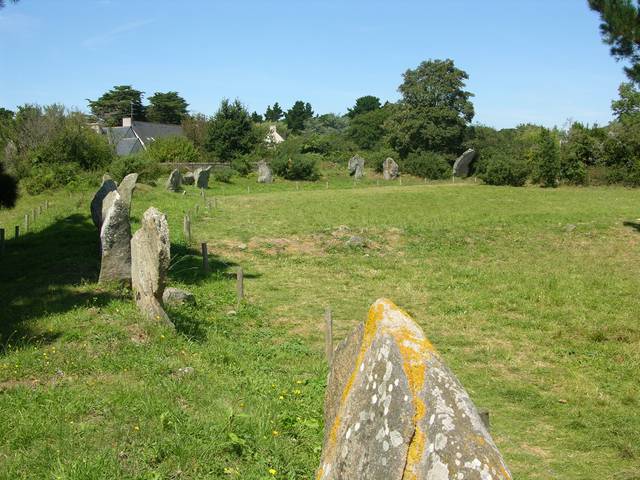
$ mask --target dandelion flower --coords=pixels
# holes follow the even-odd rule
[[[274,476],[278,473],[277,472],[275,469],[271,468],[267,471],[273,476]]]
[[[272,432],[273,436],[278,436],[279,434],[280,433],[276,430],[273,430]]]

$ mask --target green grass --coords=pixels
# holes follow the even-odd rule
[[[0,478],[272,478],[311,479],[318,464],[322,439],[322,405],[327,370],[323,356],[323,310],[332,306],[337,340],[365,317],[369,303],[384,295],[412,313],[480,407],[490,409],[493,436],[517,479],[640,479],[640,273],[640,191],[618,188],[498,188],[469,184],[423,184],[415,178],[387,184],[372,178],[356,184],[334,171],[318,183],[279,182],[262,186],[243,178],[230,185],[213,185],[204,201],[193,187],[184,196],[141,185],[135,193],[132,214],[135,230],[144,210],[152,204],[169,215],[173,255],[170,283],[194,291],[199,306],[170,310],[178,330],[176,334],[141,319],[126,291],[98,286],[98,238],[87,212],[92,192],[48,195],[51,206],[28,235],[13,241],[13,226],[46,197],[23,198],[15,210],[0,212],[8,238],[0,277]],[[244,267],[246,300],[240,307],[235,306],[235,266]],[[208,242],[213,272],[207,277],[200,271],[199,243]],[[182,215],[191,211],[194,243],[186,246],[182,231]],[[351,234],[366,238],[366,248],[345,245]],[[178,368],[192,366],[194,374],[179,376]],[[215,197],[216,208],[206,209],[206,202]]]

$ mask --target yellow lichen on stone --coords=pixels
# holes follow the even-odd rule
[[[377,331],[378,322],[383,318],[384,312],[384,304],[377,302],[369,309],[368,318],[365,324],[363,337],[360,349],[356,358],[354,368],[348,380],[342,393],[337,413],[330,431],[326,447],[327,452],[325,453],[324,458],[333,458],[338,432],[341,422],[341,418],[340,413],[348,397],[351,390],[359,369],[359,365],[363,362],[364,358],[372,343]],[[318,480],[322,478],[324,468],[320,468],[316,477]]]

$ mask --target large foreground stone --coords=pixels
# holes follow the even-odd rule
[[[354,177],[356,179],[361,179],[364,175],[364,169],[365,159],[358,155],[354,155],[348,162],[348,167],[349,175]]]
[[[196,304],[195,297],[191,292],[184,290],[172,287],[166,287],[163,293],[162,299],[164,305],[171,305],[175,306],[187,304],[194,305]]]
[[[454,479],[477,480],[498,480],[511,479],[510,473],[466,391],[435,350],[417,324],[405,313],[388,300],[380,299],[372,305],[367,322],[359,326],[336,349],[325,396],[325,437],[318,479],[417,480],[443,480]]]
[[[102,210],[103,220],[100,231],[101,251],[101,265],[99,279],[100,283],[115,281],[129,283],[131,279],[131,257],[130,242],[131,238],[130,219],[130,210],[132,194],[136,184],[138,173],[131,173],[124,178],[117,190],[109,192],[103,201]]]
[[[272,173],[271,169],[264,159],[258,162],[258,183],[272,183],[273,179],[272,178]]]
[[[171,173],[167,181],[166,186],[167,189],[174,192],[178,192],[181,190],[182,178],[180,171],[178,169],[174,169]]]
[[[154,207],[150,207],[144,214],[141,223],[141,227],[134,235],[131,241],[132,265],[131,264],[132,284],[136,302],[140,310],[151,319],[160,320],[168,324],[172,325],[163,307],[163,297],[170,261],[170,245],[169,230],[166,216]]]
[[[201,188],[207,189],[211,170],[212,168],[211,166],[204,168],[199,168],[194,171],[194,175],[196,180],[196,187]]]
[[[103,202],[106,196],[111,192],[117,190],[117,184],[108,174],[104,174],[102,180],[102,184],[92,199],[90,207],[91,211],[92,220],[95,226],[99,228],[101,227],[103,218],[102,213]]]
[[[456,160],[453,167],[453,175],[460,177],[466,177],[469,173],[470,164],[474,159],[477,153],[472,149],[468,149],[459,157]]]
[[[384,180],[389,180],[396,179],[399,175],[399,166],[392,158],[388,157],[383,163],[383,176]]]

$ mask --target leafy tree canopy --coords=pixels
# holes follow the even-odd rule
[[[620,120],[633,116],[637,116],[640,112],[640,92],[634,87],[633,83],[622,83],[619,88],[619,99],[613,101],[611,105],[614,115]]]
[[[255,111],[251,114],[251,118],[254,123],[259,123],[263,122],[263,117]]]
[[[294,103],[291,109],[286,112],[285,119],[287,126],[292,133],[298,133],[303,130],[305,121],[313,117],[313,111],[310,103],[305,103],[299,100]]]
[[[223,161],[229,161],[235,157],[242,154],[249,153],[258,142],[258,136],[251,119],[250,115],[244,105],[238,100],[231,102],[227,99],[223,99],[218,110],[214,116],[209,122],[205,148]]]
[[[386,125],[389,132],[389,140],[392,147],[404,158],[410,151],[432,151],[444,153],[459,153],[466,129],[474,115],[474,108],[470,99],[473,95],[464,89],[468,75],[463,70],[456,68],[453,61],[448,60],[432,60],[423,62],[415,69],[406,71],[403,76],[404,80],[399,88],[402,98]]]
[[[88,100],[92,114],[105,122],[107,126],[117,126],[121,125],[122,118],[130,117],[133,112],[133,118],[137,120],[146,120],[146,115],[145,108],[142,104],[142,99],[144,92],[133,89],[130,85],[122,85],[114,87],[96,100]]]
[[[146,117],[148,121],[159,123],[172,124],[180,124],[187,114],[188,103],[175,91],[170,91],[165,93],[157,92],[148,98],[150,104],[146,110]]]
[[[348,109],[347,117],[353,118],[358,115],[367,113],[381,108],[380,98],[368,95],[356,99],[356,102],[353,108]]]
[[[630,62],[630,66],[624,68],[627,75],[634,82],[640,82],[640,6],[632,0],[588,0],[590,8],[600,14],[601,23],[600,30],[604,42],[609,45],[611,54],[618,60],[626,60]]]
[[[276,101],[272,107],[268,105],[264,117],[266,121],[272,122],[276,122],[283,118],[284,114],[282,109]]]

